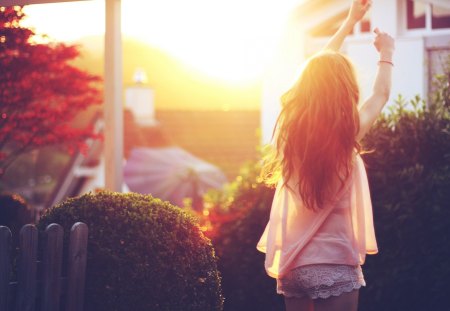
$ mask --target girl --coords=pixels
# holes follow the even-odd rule
[[[321,53],[308,60],[296,84],[282,97],[282,110],[279,116],[274,136],[275,142],[275,156],[266,166],[264,174],[272,182],[276,181],[277,187],[271,210],[270,219],[257,247],[261,251],[266,253],[265,267],[268,274],[277,279],[277,292],[285,296],[286,311],[297,310],[343,310],[348,311],[357,310],[359,288],[366,285],[361,268],[367,254],[374,254],[378,252],[373,227],[371,200],[364,165],[359,154],[361,150],[359,143],[376,119],[389,97],[391,82],[392,60],[394,49],[394,40],[387,34],[375,29],[375,46],[379,54],[378,69],[372,94],[358,109],[359,93],[352,65],[346,57],[337,52],[346,36],[371,6],[371,1],[354,0],[346,20]]]

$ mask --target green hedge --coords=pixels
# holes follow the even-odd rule
[[[450,197],[450,124],[448,101],[441,99],[428,107],[418,98],[407,104],[401,97],[388,114],[381,116],[364,141],[364,146],[374,152],[363,155],[367,167],[373,204],[375,227],[380,253],[374,256],[368,256],[364,269],[367,286],[361,290],[359,311],[383,310],[387,311],[410,310],[448,310],[450,305]],[[275,292],[275,282],[265,274],[263,267],[264,256],[254,248],[268,220],[273,192],[257,181],[258,165],[250,166],[246,174],[235,182],[223,193],[212,193],[205,199],[210,209],[205,223],[211,227],[209,233],[219,257],[218,265],[222,275],[226,311],[255,310],[284,310],[283,302]]]
[[[256,245],[263,231],[269,217],[271,201],[274,193],[274,189],[270,189],[261,183],[257,182],[260,167],[256,164],[250,164],[242,169],[241,175],[223,192],[213,191],[207,194],[204,199],[209,214],[204,221],[209,229],[206,233],[211,238],[219,260],[218,267],[222,277],[222,287],[225,299],[224,310],[236,311],[253,310],[266,311],[281,310],[285,307],[282,297],[275,294],[276,284],[275,280],[267,276],[264,269],[264,254],[256,250]]]
[[[368,256],[365,272],[368,285],[361,293],[361,311],[381,310],[447,310],[450,305],[449,295],[450,291],[450,214],[450,122],[448,106],[444,101],[436,102],[428,107],[417,97],[408,104],[414,108],[407,110],[405,101],[400,97],[390,113],[381,117],[374,128],[364,140],[364,145],[375,152],[365,155],[374,208],[375,226],[380,252],[377,256]]]
[[[177,207],[147,195],[101,192],[70,199],[48,210],[37,225],[41,231],[50,223],[60,223],[65,229],[65,247],[67,247],[68,232],[73,223],[80,221],[86,223],[89,228],[85,310],[138,310],[222,310],[223,301],[215,255],[210,240],[205,237],[192,217]]]

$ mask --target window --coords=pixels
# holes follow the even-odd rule
[[[438,6],[433,4],[432,7],[432,29],[450,28],[450,8],[446,8]]]
[[[416,29],[425,28],[426,24],[426,4],[425,4],[421,2],[411,0],[407,0],[407,28],[410,29]]]
[[[417,0],[406,0],[406,13],[407,29],[411,30],[418,29],[424,29],[428,30],[450,28],[450,5],[446,5],[444,1],[440,0],[429,0],[425,1]]]
[[[437,75],[444,75],[450,68],[450,48],[446,47],[440,47],[434,48],[427,49],[428,59],[428,71],[429,69],[428,78],[428,89],[429,95],[436,91],[436,84],[434,83]]]

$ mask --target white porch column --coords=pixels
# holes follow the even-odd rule
[[[104,137],[105,177],[105,188],[112,191],[116,191],[120,192],[122,188],[123,172],[122,174],[123,158],[123,116],[122,93],[122,56],[121,33],[121,0],[105,0],[105,10],[106,14],[105,19],[105,41],[104,100],[104,118],[105,122],[104,129]]]

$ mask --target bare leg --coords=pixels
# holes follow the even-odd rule
[[[309,297],[305,296],[304,298],[290,297],[285,297],[285,303],[286,311],[313,311],[313,302]]]
[[[339,296],[333,296],[329,298],[325,299],[321,299],[319,298],[314,300],[314,311],[357,311],[358,305],[359,290],[354,290],[348,293],[344,293]]]

